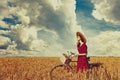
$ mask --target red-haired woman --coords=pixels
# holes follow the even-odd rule
[[[86,58],[87,54],[87,52],[86,39],[84,35],[80,32],[76,32],[77,42],[77,47],[79,54],[78,53],[77,66],[77,71],[79,71],[83,72],[83,70],[85,70],[89,69],[89,64],[87,60],[87,56]]]

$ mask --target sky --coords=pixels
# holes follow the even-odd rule
[[[76,40],[75,33],[78,31],[82,32],[86,37],[87,39],[88,52],[88,56],[120,56],[120,35],[119,37],[120,31],[120,10],[119,12],[120,5],[120,1],[118,0],[1,0],[0,7],[0,55],[1,57],[12,56],[17,56],[15,57],[22,56],[59,56],[63,53],[68,51],[72,51],[73,52],[78,53],[77,51],[76,44],[75,46]]]

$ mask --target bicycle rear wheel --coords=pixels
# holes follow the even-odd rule
[[[58,65],[53,68],[50,73],[51,80],[69,80],[70,77],[72,77],[72,70],[71,72],[72,68],[70,65],[66,65],[62,64],[60,65]]]

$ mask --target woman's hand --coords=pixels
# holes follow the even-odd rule
[[[81,40],[80,36],[77,36],[77,41],[79,42]]]

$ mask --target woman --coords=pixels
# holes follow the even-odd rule
[[[77,71],[81,70],[79,71],[83,72],[83,70],[85,70],[89,69],[89,64],[87,60],[87,56],[86,58],[87,54],[87,51],[86,40],[85,36],[81,33],[80,32],[76,32],[77,42],[77,49],[79,53],[80,54],[76,54],[78,55],[77,66]]]

